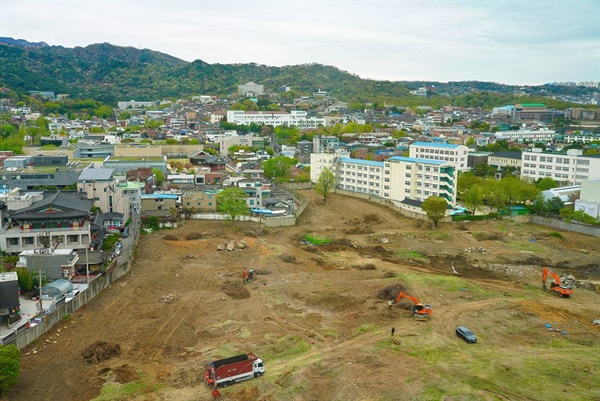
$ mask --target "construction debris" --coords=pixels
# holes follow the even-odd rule
[[[88,360],[89,363],[97,363],[108,359],[112,357],[121,353],[121,348],[119,344],[117,344],[101,341],[97,341],[82,351],[82,357]]]
[[[180,299],[180,297],[179,295],[175,295],[171,293],[168,294],[163,296],[159,299],[159,302],[167,304]]]
[[[464,249],[464,253],[475,253],[486,254],[490,254],[490,251],[485,248],[481,247],[468,247]]]
[[[217,250],[220,251],[233,251],[245,249],[247,245],[245,241],[233,242],[235,241],[229,241],[218,245]]]

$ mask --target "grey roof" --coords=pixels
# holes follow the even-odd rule
[[[72,218],[86,216],[89,214],[94,201],[81,198],[79,194],[75,192],[50,191],[46,191],[42,200],[34,203],[30,206],[16,211],[10,214],[10,217],[14,219],[32,219],[30,218],[43,219]],[[48,208],[53,207],[59,210],[52,213],[38,212]]]
[[[500,157],[507,158],[516,159],[520,160],[522,155],[522,151],[498,151],[500,152],[496,152],[489,156],[496,157]]]
[[[113,169],[109,168],[87,168],[83,170],[78,179],[78,181],[110,181],[113,173]]]

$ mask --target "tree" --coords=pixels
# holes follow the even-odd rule
[[[536,184],[537,188],[542,191],[549,190],[549,189],[558,188],[559,186],[558,182],[553,179],[549,177],[545,177],[538,180]]]
[[[164,180],[164,176],[163,171],[157,168],[153,168],[151,171],[155,176],[157,181],[157,185],[158,187],[162,186],[163,180]]]
[[[315,187],[315,191],[319,194],[323,196],[325,204],[330,193],[335,187],[335,183],[336,179],[334,174],[329,168],[325,167],[321,172]]]
[[[246,201],[247,195],[242,189],[235,187],[231,188],[228,188],[217,194],[217,205],[220,212],[228,214],[233,226],[238,216],[249,214],[249,209]]]
[[[467,140],[465,145],[469,147],[477,143],[476,142],[476,141],[474,137],[469,137]]]
[[[462,202],[467,209],[471,211],[474,216],[476,210],[480,208],[483,204],[483,191],[478,185],[474,185],[467,191],[461,199]]]
[[[276,156],[278,157],[271,158],[267,160],[263,163],[263,168],[265,176],[274,179],[282,180],[284,177],[289,178],[289,174],[291,169],[293,165],[297,163],[297,159],[292,159],[288,157],[282,156]]]
[[[445,199],[438,196],[430,196],[422,203],[421,207],[426,213],[428,218],[432,220],[434,227],[437,227],[439,221],[445,216],[448,205]]]
[[[0,346],[0,398],[2,398],[3,391],[8,390],[17,383],[19,376],[21,355],[20,351],[16,345],[8,345],[6,346]]]
[[[457,182],[457,191],[459,195],[465,194],[472,186],[477,185],[481,185],[483,180],[475,175],[472,171],[468,171],[464,172],[460,172]]]
[[[492,166],[490,166],[486,163],[480,163],[472,169],[472,172],[477,176],[482,178],[493,177],[494,177],[497,170],[497,168]]]

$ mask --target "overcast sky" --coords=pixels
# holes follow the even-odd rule
[[[512,84],[539,84],[561,81],[600,81],[600,0],[543,0],[403,1],[289,0],[267,1],[190,0],[186,1],[92,0],[62,1],[58,0],[0,0],[0,36],[18,38],[69,47],[105,42],[160,51],[188,61],[199,59],[209,63],[256,63],[276,66],[313,63],[332,65],[365,78],[396,80],[423,80],[444,81],[478,80]]]

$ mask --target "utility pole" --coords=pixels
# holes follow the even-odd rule
[[[87,245],[85,249],[86,257],[86,268],[87,284],[89,290],[90,281],[89,270],[88,247],[88,246]]]
[[[38,269],[39,289],[39,317],[41,318],[43,315],[43,311],[42,292],[42,272],[41,268]]]

